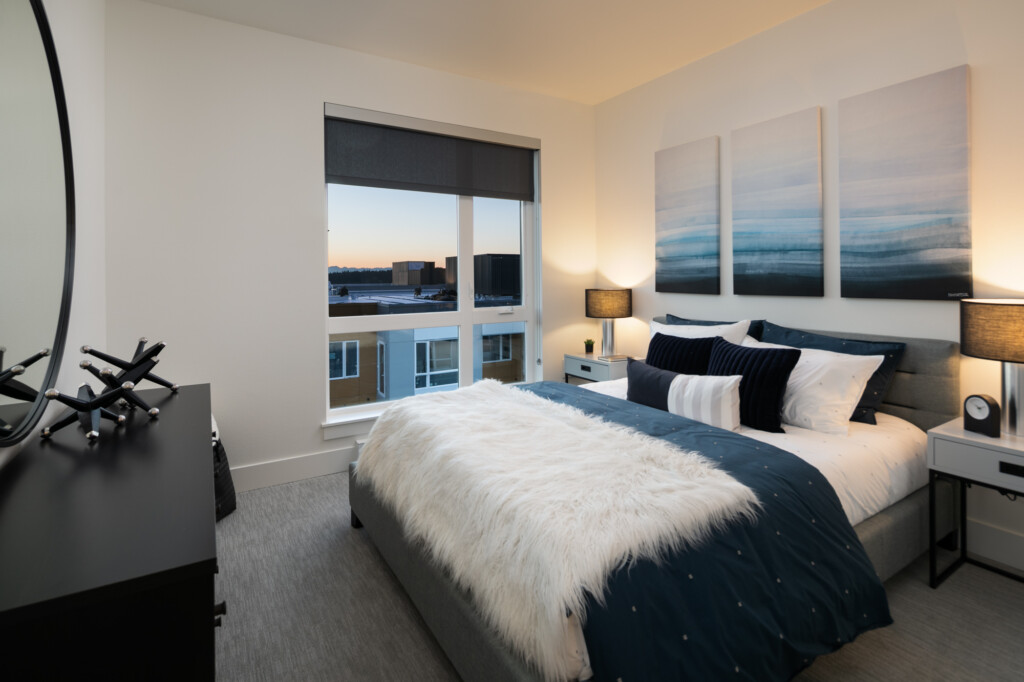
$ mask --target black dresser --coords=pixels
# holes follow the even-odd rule
[[[75,423],[45,441],[33,435],[14,459],[0,470],[0,679],[9,680],[211,680],[215,678],[214,643],[214,575],[217,569],[209,385],[183,386],[176,395],[163,388],[139,392],[145,401],[161,410],[157,420],[136,409],[122,428],[104,420],[99,440],[91,445]]]

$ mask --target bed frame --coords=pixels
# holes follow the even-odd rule
[[[540,681],[539,674],[510,650],[484,622],[464,591],[456,587],[444,570],[429,559],[421,543],[409,543],[391,511],[379,502],[368,486],[354,477],[355,464],[348,469],[352,525],[365,531],[405,589],[441,647],[464,680],[515,681]],[[959,343],[949,341],[837,332],[815,332],[846,338],[870,341],[901,341],[908,345],[881,409],[927,430],[960,415],[959,368]],[[926,486],[854,527],[882,581],[889,579],[928,549],[928,494]],[[939,538],[954,530],[956,522],[954,484],[943,480],[937,491],[938,509],[937,522]]]

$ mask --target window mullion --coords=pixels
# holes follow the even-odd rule
[[[539,262],[540,246],[540,228],[538,222],[538,202],[522,203],[521,225],[522,265],[522,311],[526,319],[526,327],[524,355],[524,368],[526,381],[536,381],[542,370],[541,359],[542,355],[541,314],[542,304],[540,274]],[[539,174],[539,164],[535,159],[535,173]]]
[[[474,353],[473,317],[475,290],[474,292],[473,196],[459,196],[458,201],[458,260],[457,292],[459,323],[459,386],[467,386],[473,383]]]

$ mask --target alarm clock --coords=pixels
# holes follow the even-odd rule
[[[975,394],[967,397],[964,404],[963,429],[992,437],[1000,437],[1000,406],[992,396],[981,394]]]

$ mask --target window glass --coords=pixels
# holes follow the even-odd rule
[[[421,393],[457,388],[459,381],[459,335],[457,326],[431,328],[390,330],[357,334],[330,334],[330,407],[334,408],[403,398]],[[376,352],[360,353],[359,348],[376,348]]]
[[[451,195],[334,184],[328,184],[328,315],[334,317],[451,311],[457,309],[454,274],[457,264],[457,197]]]
[[[475,360],[474,380],[493,379],[506,383],[516,383],[525,381],[525,356],[526,322],[508,322],[506,323],[480,324],[474,325],[474,336],[479,338],[479,360]]]
[[[522,265],[521,261],[522,205],[520,201],[514,200],[474,197],[473,202],[474,279],[475,307],[488,307],[522,305]]]

